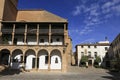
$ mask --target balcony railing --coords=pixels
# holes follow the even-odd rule
[[[34,34],[37,32],[37,29],[28,29],[27,33]]]
[[[58,34],[64,33],[64,29],[52,29],[51,32],[54,33],[60,33]]]
[[[2,33],[12,33],[13,31],[13,29],[2,29]]]
[[[49,29],[40,29],[39,32],[40,34],[49,33]]]
[[[64,33],[64,29],[51,29],[51,33],[54,34],[63,34]],[[45,34],[49,33],[49,29],[39,29],[39,33],[41,34]],[[13,29],[2,29],[2,32],[5,33],[12,33],[13,31]],[[19,34],[20,33],[24,33],[25,31],[25,29],[15,29],[15,33]],[[32,33],[33,34],[37,32],[37,29],[29,29],[28,28],[27,33]]]
[[[25,31],[25,29],[15,29],[15,33],[24,33]]]

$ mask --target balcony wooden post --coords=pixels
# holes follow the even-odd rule
[[[2,23],[0,22],[0,33],[1,33],[1,29],[2,29]],[[1,21],[1,20],[0,20]]]
[[[1,30],[2,29],[2,25],[0,21],[0,44],[2,44],[2,31]],[[1,21],[1,20],[0,20]]]
[[[25,28],[24,39],[24,44],[27,44],[27,24],[25,24]]]
[[[14,36],[15,32],[15,24],[13,24],[13,28],[12,35],[12,46],[14,43],[14,38],[15,34]]]
[[[51,43],[51,24],[49,24],[49,46]]]
[[[37,34],[36,32],[37,36],[37,45],[39,45],[39,24],[37,24]]]

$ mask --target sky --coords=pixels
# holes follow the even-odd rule
[[[83,43],[88,43],[92,42],[92,43],[100,41],[104,41],[106,36],[110,42],[112,42],[116,36],[120,33],[120,0],[19,0],[18,7],[18,9],[43,9],[48,11],[59,16],[64,18],[68,20],[68,26],[69,34],[72,39],[73,47],[74,52],[75,50],[75,45]]]

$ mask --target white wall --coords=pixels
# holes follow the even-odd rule
[[[39,57],[39,69],[48,69],[48,64],[45,64],[45,56],[48,56],[46,55],[42,55],[40,56]]]
[[[52,41],[51,45],[63,45],[63,41],[64,41],[62,36],[52,36],[53,43]],[[60,41],[56,41],[56,40],[58,37]]]
[[[29,70],[32,69],[32,59],[35,58],[35,55],[31,54],[27,56],[26,60],[25,69]]]
[[[12,43],[12,40],[9,36],[8,41],[8,42],[11,46]]]
[[[63,41],[64,41],[62,36],[52,36],[51,38],[53,42],[51,43],[50,44],[51,45],[63,45]],[[39,40],[41,39],[44,39],[44,43],[42,43],[39,41],[39,45],[49,45],[49,41],[48,39],[50,38],[47,36],[41,36],[40,35]],[[56,41],[56,40],[58,37],[60,41]]]
[[[44,39],[44,43],[42,43],[39,41],[39,45],[49,45],[49,43],[48,36],[39,36],[39,40],[43,39]]]
[[[36,36],[27,36],[27,44],[30,45],[37,45],[37,40]]]
[[[61,69],[61,60],[60,56],[56,55],[53,55],[51,58],[51,63],[50,68],[53,69]],[[55,59],[57,58],[58,59],[58,63],[55,63]]]
[[[17,37],[17,45],[24,45],[24,36],[15,36],[16,39]]]

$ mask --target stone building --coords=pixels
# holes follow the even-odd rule
[[[22,67],[26,69],[24,70],[30,70],[30,71],[34,70],[41,71],[45,70],[48,71],[58,70],[64,72],[68,71],[67,70],[68,65],[71,63],[71,58],[72,48],[71,39],[68,35],[68,22],[67,20],[49,12],[45,10],[18,10],[17,7],[18,0],[0,0],[0,64],[8,65],[9,66],[13,69],[19,69]]]
[[[110,47],[108,51],[108,54],[106,60],[108,60],[109,64],[110,63],[108,67],[114,68],[116,65],[117,69],[118,67],[120,71],[120,32],[112,42],[110,45]]]
[[[98,56],[101,58],[101,62],[103,62],[103,60],[109,48],[109,44],[110,46],[109,41],[101,41],[97,43],[85,43],[76,45],[76,62],[78,63],[76,63],[79,67],[81,65],[80,60],[81,62],[81,57],[84,56],[88,56],[88,66],[93,66],[95,58]],[[100,64],[103,65],[105,64]]]

